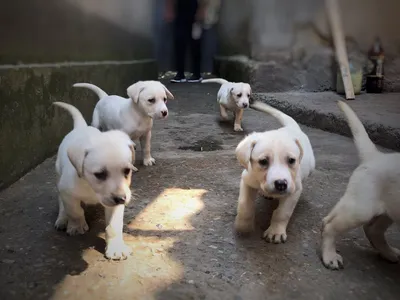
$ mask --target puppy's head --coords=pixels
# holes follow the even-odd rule
[[[144,113],[151,118],[156,119],[162,119],[168,117],[168,109],[166,105],[168,99],[174,99],[174,97],[170,91],[159,81],[140,81],[128,87],[127,92],[128,96],[132,99],[133,103],[137,104]]]
[[[89,147],[79,146],[69,148],[67,152],[70,161],[76,170],[79,177],[84,178],[94,191],[99,201],[103,206],[110,207],[128,204],[131,198],[131,194],[130,187],[132,171],[136,169],[133,165],[133,160],[135,156],[135,145],[125,133],[116,130],[103,133]]]
[[[262,133],[252,133],[240,142],[236,149],[236,155],[240,163],[248,172],[250,177],[258,182],[260,189],[267,195],[274,197],[284,197],[296,191],[296,180],[300,164],[303,154],[303,150],[298,140],[294,140],[282,131],[270,131]]]
[[[232,98],[233,98],[235,102],[237,107],[241,109],[245,109],[249,107],[250,97],[252,92],[251,89],[250,85],[246,83],[233,83],[233,85],[230,89],[230,94]]]

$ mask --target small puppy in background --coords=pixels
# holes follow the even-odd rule
[[[273,213],[270,225],[263,235],[267,242],[280,243],[287,241],[286,228],[303,190],[302,181],[308,177],[315,168],[315,158],[311,144],[307,136],[293,118],[264,103],[256,102],[250,105],[253,109],[270,114],[276,118],[284,126],[276,130],[252,133],[243,139],[236,148],[236,155],[239,162],[246,169],[242,172],[235,227],[239,233],[247,233],[254,230],[255,202],[258,190],[267,197],[279,199],[279,205]]]
[[[56,162],[57,186],[59,193],[59,213],[55,225],[56,229],[65,230],[70,235],[84,234],[89,228],[86,222],[83,209],[80,203],[91,204],[100,204],[105,208],[106,234],[106,247],[105,256],[110,259],[123,259],[129,256],[132,250],[123,242],[123,227],[124,207],[131,199],[130,187],[132,170],[135,169],[132,159],[135,155],[134,144],[127,134],[118,130],[114,130],[106,132],[101,132],[94,127],[88,126],[81,113],[74,106],[60,102],[54,102],[55,105],[61,107],[70,113],[74,122],[74,128],[64,138],[59,147]]]
[[[128,134],[133,141],[139,139],[143,153],[143,165],[148,166],[155,165],[155,160],[151,155],[151,133],[154,119],[164,119],[168,117],[167,99],[175,99],[172,94],[160,81],[139,81],[128,87],[127,92],[129,98],[125,98],[115,95],[109,95],[97,86],[87,83],[77,83],[72,86],[87,88],[95,92],[100,99],[96,105],[93,114],[92,121],[92,125],[102,131],[106,131],[116,129],[121,130]]]
[[[217,83],[222,84],[220,88],[217,95],[217,100],[220,106],[220,115],[223,120],[227,120],[228,116],[227,111],[232,111],[235,117],[234,126],[234,131],[243,131],[241,124],[243,116],[243,110],[249,107],[251,92],[251,88],[249,84],[240,82],[241,83],[229,82],[225,79],[217,78],[209,79],[202,80],[202,83]]]
[[[372,245],[380,254],[384,258],[392,262],[398,262],[400,258],[400,250],[390,246],[385,239],[385,232],[394,222],[400,226],[400,153],[394,153],[386,154],[379,151],[370,139],[363,125],[355,113],[346,103],[339,101],[338,106],[344,113],[352,133],[353,137],[361,162],[350,177],[348,185],[344,195],[328,215],[323,219],[322,236],[322,261],[325,267],[335,270],[343,267],[343,258],[336,252],[335,241],[337,236],[362,225],[366,236]]]

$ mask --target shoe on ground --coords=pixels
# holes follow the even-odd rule
[[[178,73],[175,77],[170,80],[170,82],[175,83],[183,83],[187,81],[184,75],[179,74]]]

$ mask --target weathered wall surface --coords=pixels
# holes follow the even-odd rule
[[[126,87],[138,80],[155,79],[157,75],[156,62],[151,59],[154,55],[151,17],[152,11],[152,1],[144,0],[60,0],[56,1],[50,0],[0,0],[0,146],[0,189],[7,186],[46,158],[55,153],[61,139],[72,127],[72,121],[68,113],[51,105],[55,100],[71,103],[80,109],[89,123],[97,97],[89,91],[72,89],[72,84],[80,81],[91,82],[103,88],[106,92],[126,95]]]
[[[268,82],[277,78],[281,81],[278,89],[270,90],[266,86],[264,91],[284,91],[290,89],[310,91],[320,91],[332,89],[335,85],[334,63],[334,55],[331,36],[325,11],[324,0],[251,0],[246,7],[236,1],[225,1],[218,30],[225,35],[221,38],[228,47],[220,47],[220,55],[247,54],[251,59],[262,62],[256,72],[262,81]],[[371,45],[375,36],[380,36],[387,56],[385,67],[387,91],[400,91],[400,62],[398,58],[400,53],[400,35],[398,31],[400,24],[398,13],[400,9],[400,1],[394,0],[381,1],[377,0],[339,0],[339,4],[342,15],[343,26],[346,37],[348,50],[352,59],[359,62],[363,62],[363,56]],[[285,83],[280,80],[288,77],[291,79]],[[247,24],[247,29],[243,29],[242,24]]]

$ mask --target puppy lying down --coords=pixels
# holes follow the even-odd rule
[[[151,155],[151,138],[153,123],[153,119],[164,119],[168,117],[167,99],[175,99],[172,94],[160,81],[139,81],[127,88],[128,98],[121,97],[116,95],[109,95],[97,86],[87,83],[77,83],[72,86],[87,88],[95,92],[100,99],[96,105],[93,113],[92,122],[92,126],[104,131],[116,129],[121,130],[128,134],[132,140],[140,140],[143,153],[143,165],[148,166],[155,165],[155,160]]]
[[[254,230],[255,202],[257,192],[261,191],[265,196],[279,199],[279,205],[273,213],[270,226],[264,233],[264,238],[269,242],[278,243],[285,242],[287,238],[286,228],[303,189],[302,182],[315,168],[315,160],[311,144],[307,136],[301,129],[295,120],[289,116],[266,104],[260,102],[256,102],[250,105],[253,109],[270,114],[279,120],[283,127],[265,132],[256,132],[249,135],[240,142],[236,149],[236,157],[245,169],[242,173],[235,226],[237,232],[249,232]]]
[[[227,120],[228,116],[227,111],[232,111],[235,116],[234,127],[234,131],[243,131],[241,125],[243,114],[244,109],[248,108],[250,99],[251,92],[251,88],[249,84],[240,82],[238,83],[228,81],[224,79],[218,78],[211,79],[202,80],[202,83],[217,83],[222,84],[218,92],[217,99],[220,106],[220,115],[223,120]]]
[[[58,230],[65,230],[70,235],[84,234],[89,228],[86,222],[83,209],[80,203],[91,204],[101,204],[105,210],[106,232],[106,248],[105,257],[112,259],[120,259],[127,258],[131,251],[129,247],[123,242],[123,224],[124,208],[131,198],[130,184],[132,171],[134,167],[131,162],[134,157],[134,144],[126,133],[121,131],[113,130],[104,133],[93,127],[87,125],[81,113],[74,106],[60,102],[54,102],[54,104],[65,109],[72,115],[74,122],[74,129],[65,136],[59,147],[56,162],[57,186],[59,193],[59,213],[55,225]]]
[[[400,257],[400,250],[390,246],[385,239],[385,232],[390,226],[394,222],[400,225],[400,153],[385,154],[379,151],[370,139],[363,125],[354,112],[346,103],[339,101],[338,105],[345,115],[354,138],[355,145],[358,151],[361,162],[350,177],[348,185],[344,195],[328,215],[323,219],[322,236],[322,262],[328,269],[338,269],[343,267],[343,258],[336,252],[335,241],[337,236],[362,225],[365,233],[372,246],[379,252],[382,257],[392,262],[398,262]]]

